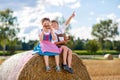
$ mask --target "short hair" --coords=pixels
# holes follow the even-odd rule
[[[58,22],[59,21],[55,20],[50,21],[53,23],[54,22],[58,24]]]
[[[43,18],[41,21],[42,23],[46,20],[50,22],[50,19],[48,18]]]

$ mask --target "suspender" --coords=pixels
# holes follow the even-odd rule
[[[59,43],[60,41],[59,37],[63,37],[64,39],[65,35],[66,34],[57,34],[56,33],[57,37]]]

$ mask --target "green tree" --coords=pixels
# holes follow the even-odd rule
[[[17,37],[16,36],[19,31],[19,28],[17,28],[17,18],[13,16],[13,11],[9,9],[5,9],[7,10],[0,11],[0,24],[1,22],[0,29],[0,43],[3,48],[4,53],[5,52],[7,43],[8,43],[12,42],[12,45],[14,45],[13,42],[16,43],[17,42],[13,40],[16,40]]]
[[[113,42],[109,40],[105,40],[104,48],[108,50],[113,50]]]
[[[92,32],[93,37],[94,36],[101,42],[102,48],[103,49],[104,40],[110,39],[111,37],[111,39],[115,37],[117,35],[119,35],[118,28],[118,23],[114,22],[111,20],[107,20],[103,21],[99,21],[101,22],[94,25],[93,25],[92,29],[93,27]]]
[[[75,44],[74,50],[84,50],[84,43],[81,39],[80,41],[80,38],[79,38],[73,42],[75,42],[74,46]]]
[[[120,41],[114,41],[114,49],[119,52],[120,52]]]
[[[68,41],[66,45],[71,49],[74,50],[75,47],[74,36],[71,35],[71,39]]]
[[[86,47],[87,51],[91,53],[91,54],[95,54],[97,50],[98,51],[100,49],[100,45],[98,41],[94,40],[88,40],[90,41],[86,42]]]

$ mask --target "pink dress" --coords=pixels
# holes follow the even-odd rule
[[[44,35],[42,43],[41,41],[40,44],[42,52],[51,52],[60,54],[61,52],[61,48],[58,48],[55,44],[51,42],[52,38],[52,35],[50,34],[46,35],[45,33]]]

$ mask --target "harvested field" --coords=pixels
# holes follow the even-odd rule
[[[82,60],[85,66],[86,66],[89,73],[92,79],[93,80],[120,80],[120,59],[108,60],[102,60],[104,59],[100,60],[92,60],[90,59],[86,60],[88,59],[84,59]],[[75,60],[73,58],[74,63],[73,61],[73,65],[74,67],[74,64],[78,64],[79,66],[78,62],[82,63],[81,62],[81,59],[80,61],[75,59]],[[52,67],[53,71],[52,73],[55,73],[54,70],[55,72],[54,67],[56,65],[54,65],[50,63],[50,64],[53,68]],[[77,70],[81,71],[79,72],[82,77],[82,75],[81,74],[83,70],[77,68]],[[39,76],[42,75],[38,73],[40,72],[36,70],[38,69],[35,70],[38,72],[37,76],[38,74]],[[34,64],[39,62],[37,59]],[[40,57],[36,55],[37,56],[33,58],[35,58]],[[43,66],[45,65],[42,65],[43,68],[42,68],[44,71],[44,67]],[[23,69],[23,73],[26,73],[24,71]],[[63,73],[66,73],[64,70]],[[78,79],[76,80],[80,80],[82,79]],[[26,63],[27,66],[26,67],[29,65],[27,64]],[[25,75],[20,74],[23,76]],[[41,65],[37,66],[40,67],[40,66]],[[26,69],[28,68],[23,68]],[[80,66],[79,68],[81,68]],[[49,74],[48,72],[47,74]],[[70,80],[72,80],[71,78]],[[85,80],[87,80],[86,78]]]
[[[83,60],[83,62],[87,67],[88,71],[91,76],[92,80],[120,80],[120,60],[116,59],[118,60]]]

